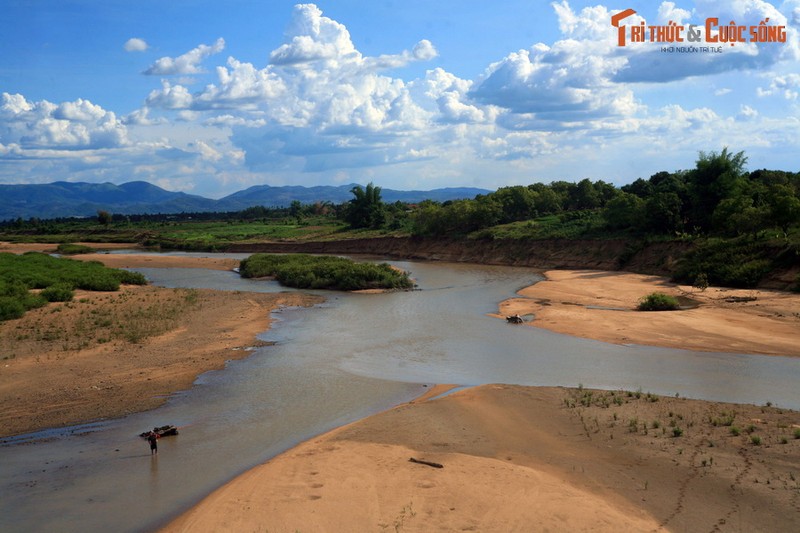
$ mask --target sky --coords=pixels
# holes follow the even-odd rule
[[[701,151],[745,151],[749,169],[800,170],[800,0],[769,2],[758,0],[653,2],[633,0],[609,2],[509,0],[341,0],[302,4],[277,0],[103,0],[0,0],[0,183],[109,182],[148,181],[166,189],[216,198],[256,185],[335,185],[372,182],[384,188],[411,190],[466,186],[488,188],[562,180],[601,179],[619,186],[658,172],[692,168]],[[681,26],[683,42],[667,42],[670,32],[652,32],[656,42],[636,42],[632,27]],[[750,28],[762,25],[785,30],[783,42],[750,42]],[[731,26],[745,26],[743,42],[720,42]],[[631,12],[613,27],[612,15]],[[706,28],[709,17],[720,21]]]

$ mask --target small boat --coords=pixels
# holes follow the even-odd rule
[[[163,425],[165,426],[155,427],[152,430],[140,433],[140,437],[147,438],[151,433],[155,433],[158,437],[171,436],[178,435],[178,430],[176,426],[172,425]]]
[[[516,314],[511,316],[507,316],[506,319],[508,323],[516,324],[520,324],[524,322],[523,318],[520,315]]]

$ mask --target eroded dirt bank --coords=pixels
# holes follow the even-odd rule
[[[669,276],[674,270],[678,260],[692,248],[692,243],[681,241],[660,242],[641,244],[619,239],[611,240],[567,239],[529,240],[480,240],[403,237],[385,237],[321,242],[285,242],[242,244],[230,246],[226,252],[254,253],[259,252],[274,253],[367,254],[401,259],[426,260],[530,267],[544,270],[559,269],[623,270],[636,273]],[[759,288],[786,290],[795,285],[800,263],[791,268],[773,271],[760,283]]]

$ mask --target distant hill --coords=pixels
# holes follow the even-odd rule
[[[292,186],[285,186],[275,187],[267,185],[254,186],[223,198],[218,202],[227,207],[223,210],[240,210],[255,205],[262,205],[268,207],[288,206],[292,201],[297,200],[304,204],[328,201],[336,204],[348,201],[353,198],[351,190],[357,184],[349,184],[338,186],[316,186],[312,187]],[[491,191],[475,188],[445,188],[426,191],[403,191],[381,188],[381,195],[384,202],[391,203],[398,201],[413,203],[417,203],[427,199],[439,201],[443,201],[467,198],[471,199],[480,194],[485,194]]]
[[[184,193],[167,191],[146,182],[138,181],[118,185],[107,183],[100,184],[60,182],[32,185],[0,185],[0,220],[37,217],[42,219],[77,216],[94,216],[99,209],[121,214],[191,212],[214,210],[215,202],[205,198]]]
[[[135,181],[118,185],[107,183],[56,182],[48,184],[26,185],[0,185],[0,220],[44,218],[95,216],[98,210],[103,210],[116,214],[141,214],[226,211],[236,211],[259,205],[270,207],[288,206],[292,201],[297,200],[304,204],[325,201],[340,203],[352,199],[350,191],[354,185],[305,187],[299,186],[274,187],[266,185],[252,187],[218,200],[209,199],[200,196],[168,191],[144,181]],[[415,203],[427,199],[442,201],[474,197],[491,191],[475,188],[447,188],[428,191],[400,191],[382,188],[382,198],[387,202],[401,201]]]

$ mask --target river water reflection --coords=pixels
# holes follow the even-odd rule
[[[485,315],[497,310],[497,303],[541,278],[529,269],[455,264],[392,262],[411,272],[422,290],[376,295],[325,293],[329,300],[315,309],[285,309],[277,312],[278,322],[263,338],[277,344],[256,350],[250,358],[230,363],[225,370],[202,375],[191,390],[176,395],[161,409],[113,421],[12,439],[0,445],[0,531],[140,531],[153,529],[235,475],[316,434],[414,397],[429,383],[477,384],[498,382],[531,385],[558,385],[637,390],[715,400],[800,408],[796,385],[800,372],[800,360],[781,357],[695,353],[680,350],[611,345],[508,324]],[[197,269],[141,269],[156,285],[265,292],[286,290],[275,283],[240,279],[235,273]],[[161,456],[151,460],[147,446],[136,433],[166,422],[186,427],[178,438],[161,440]]]

